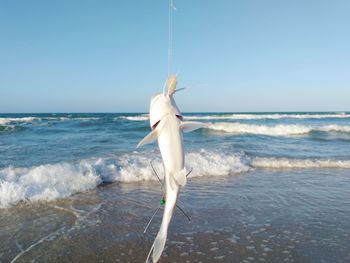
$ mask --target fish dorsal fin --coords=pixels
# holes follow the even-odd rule
[[[158,135],[157,131],[156,129],[152,131],[141,140],[136,147],[137,148],[138,148],[146,144],[152,143],[153,141],[157,139]]]
[[[207,127],[208,124],[199,122],[195,122],[185,121],[180,124],[180,128],[185,132],[190,132],[200,128],[203,128]]]

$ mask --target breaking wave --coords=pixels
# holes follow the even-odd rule
[[[141,114],[143,115],[133,116],[121,116],[116,118],[119,119],[125,119],[131,121],[148,121],[149,119],[149,115],[147,114]]]
[[[343,112],[340,113],[318,113],[310,114],[312,113],[298,114],[287,113],[283,114],[281,113],[259,114],[238,113],[236,114],[219,114],[197,115],[184,115],[185,120],[252,120],[271,119],[275,120],[284,119],[314,119],[337,118],[350,118],[350,114]],[[126,119],[132,121],[146,121],[149,119],[148,114],[141,114],[143,115],[129,116],[122,116],[119,118]]]
[[[65,198],[75,193],[92,189],[103,182],[133,182],[158,180],[153,174],[150,166],[150,162],[156,155],[140,153],[135,153],[114,158],[104,158],[85,160],[75,163],[70,163],[66,162],[62,163],[41,165],[28,168],[24,168],[8,167],[0,170],[0,208],[4,208],[22,201],[50,201],[59,198]],[[226,175],[240,173],[249,171],[250,167],[243,163],[241,155],[226,156],[223,154],[204,151],[190,153],[186,156],[187,166],[195,168],[189,177],[196,177],[210,175]],[[159,176],[163,178],[163,167],[160,159],[154,160],[154,167],[159,172]]]
[[[247,124],[239,123],[212,123],[206,127],[211,130],[237,134],[253,134],[273,136],[283,136],[300,135],[307,134],[314,131],[331,132],[337,132],[350,133],[350,125],[334,125],[314,126],[310,126],[298,124],[290,124],[268,125]]]
[[[53,122],[57,122],[76,121],[84,122],[93,121],[101,119],[100,117],[76,117],[78,116],[70,117],[51,117],[45,116],[47,117],[0,117],[0,132],[3,131],[7,131],[20,130],[27,124],[33,124]]]
[[[345,112],[340,113],[322,113],[288,114],[279,113],[259,114],[238,113],[234,114],[219,114],[197,115],[191,115],[185,114],[184,117],[185,120],[250,120],[273,119],[277,120],[280,119],[313,119],[336,118],[350,118],[350,114]],[[83,116],[68,115],[64,116],[40,116],[12,117],[0,117],[0,125],[6,125],[16,123],[30,123],[44,121],[58,121],[81,120],[81,121],[98,120],[102,118],[102,117],[91,116],[87,117]],[[130,115],[118,116],[113,119],[117,120],[140,121],[149,121],[149,114],[140,114],[138,115]]]
[[[86,190],[93,188],[101,182],[101,178],[97,176],[92,166],[86,162],[83,161],[78,164],[73,164],[65,163],[42,165],[29,168],[18,168],[10,167],[0,170],[0,208],[3,208],[21,201],[35,201],[44,200],[48,201],[69,196],[74,193]]]
[[[163,167],[159,154],[139,152],[133,153],[111,158],[100,158],[83,160],[73,163],[65,162],[54,164],[47,164],[27,168],[9,167],[0,170],[0,208],[5,208],[22,201],[49,201],[70,196],[78,192],[89,190],[94,188],[103,182],[125,182],[123,183],[146,181],[153,181],[158,180],[154,175],[150,166],[150,162],[154,159],[153,165],[162,179],[163,175]],[[350,169],[350,160],[314,159],[299,159],[277,158],[272,157],[266,158],[259,157],[253,158],[248,157],[242,153],[232,154],[227,154],[220,152],[202,150],[186,154],[186,169],[193,168],[193,172],[188,177],[217,176],[225,176],[246,173],[255,168],[267,169],[320,168],[337,168]]]
[[[271,119],[307,119],[313,119],[336,118],[350,118],[350,114],[344,113],[322,114],[282,114],[278,113],[264,114],[247,114],[241,113],[243,114],[223,114],[225,115],[219,114],[215,115],[193,116],[185,116],[186,119],[191,120],[209,120],[213,119],[234,120],[250,120]]]
[[[284,168],[338,168],[350,169],[350,160],[343,160],[321,159],[299,159],[277,158],[256,158],[252,160],[251,165],[256,168],[271,168],[275,169]]]
[[[37,117],[19,117],[17,118],[0,118],[0,125],[6,125],[12,123],[26,123],[36,121],[41,119]]]
[[[78,120],[84,120],[82,121],[91,120],[98,120],[101,118],[99,117],[3,117],[1,118],[0,119],[0,125],[5,125],[17,123],[30,123],[44,121],[59,121]]]

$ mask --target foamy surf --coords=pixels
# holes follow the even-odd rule
[[[185,115],[184,118],[186,120],[261,120],[268,119],[272,120],[291,119],[333,119],[331,118],[339,119],[350,118],[350,114],[343,112],[338,113],[313,113],[315,114],[308,113],[304,113],[294,114],[290,113],[286,114],[279,113],[259,114],[238,113],[236,114],[219,114],[197,115]],[[128,116],[122,116],[118,118],[125,119],[131,121],[145,121],[149,120],[148,114],[140,114],[142,115]]]
[[[123,119],[131,121],[148,121],[149,119],[149,115],[147,114],[141,114],[143,115],[131,116],[122,116],[115,118],[118,119]]]
[[[94,120],[98,120],[101,118],[99,117],[0,117],[0,125],[4,125],[20,123],[32,123],[44,121],[59,121],[78,120],[85,121]]]
[[[29,123],[35,121],[40,121],[40,118],[36,117],[20,117],[16,118],[0,118],[0,125],[6,125],[12,123]]]
[[[14,117],[12,118],[0,118],[0,123],[2,124],[6,124],[12,122],[31,122],[36,120],[40,120],[40,118],[36,117]]]
[[[62,163],[42,165],[28,168],[22,168],[10,167],[0,170],[0,207],[4,208],[22,201],[50,201],[59,198],[65,198],[75,193],[92,189],[103,182],[122,182],[127,183],[144,181],[157,180],[150,167],[150,163],[157,155],[149,153],[146,158],[143,154],[135,153],[114,158],[103,158],[84,160],[77,163],[70,163],[66,162]],[[241,155],[236,155],[226,156],[223,154],[201,150],[203,151],[189,153],[186,158],[188,167],[193,167],[195,171],[189,176],[196,177],[210,175],[226,175],[240,173],[249,171],[250,167],[243,162]],[[154,159],[154,167],[158,172],[160,177],[163,177],[163,167],[160,159]]]
[[[286,169],[300,168],[304,169],[313,168],[329,168],[350,169],[350,160],[343,160],[321,159],[300,159],[278,158],[256,158],[252,160],[251,165],[256,168],[264,168],[281,169],[288,168]]]
[[[20,168],[10,167],[0,170],[0,208],[8,207],[10,205],[18,203],[20,201],[50,201],[59,198],[67,197],[77,192],[94,188],[101,182],[101,178],[96,173],[91,164],[84,161],[79,162],[81,163],[75,164],[64,163],[43,165],[29,168]]]
[[[302,135],[307,134],[314,131],[331,132],[337,132],[350,133],[350,125],[324,125],[322,126],[318,125],[314,126],[310,125],[292,124],[265,125],[252,124],[236,123],[219,122],[209,124],[206,128],[214,131],[218,131],[227,133],[240,134],[252,134],[272,136],[283,136]]]
[[[41,165],[27,168],[8,167],[0,170],[0,208],[5,208],[15,204],[21,201],[28,201],[32,202],[41,201],[49,201],[70,196],[76,193],[89,190],[94,188],[103,182],[116,182],[127,183],[147,181],[156,181],[157,179],[154,175],[150,166],[150,162],[154,159],[153,164],[160,177],[163,178],[163,166],[157,154],[150,152],[146,155],[141,152],[135,152],[133,153],[111,158],[97,158],[84,160],[74,163],[65,162],[61,163]],[[301,159],[279,158],[270,157],[268,158],[255,157],[250,158],[242,153],[231,154],[227,153],[203,150],[188,153],[186,156],[186,163],[187,169],[194,168],[189,177],[222,176],[226,176],[246,173],[255,168],[266,169],[292,169],[331,168],[350,169],[350,160],[320,159]]]
[[[210,120],[214,119],[221,120],[219,119],[226,120],[259,120],[270,119],[274,120],[287,119],[314,119],[337,118],[350,118],[350,114],[345,113],[323,114],[282,114],[278,113],[264,114],[246,114],[243,113],[239,114],[214,114],[210,115],[192,116],[185,116],[185,119],[192,120]]]

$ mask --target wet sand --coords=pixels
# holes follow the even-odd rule
[[[192,223],[188,222],[185,216],[177,210],[171,225],[166,246],[160,262],[313,262],[350,262],[350,177],[347,170],[324,170],[255,170],[248,174],[225,177],[211,177],[190,179],[180,196],[180,205],[192,217]],[[156,182],[132,184],[108,184],[87,192],[77,194],[72,197],[52,202],[28,204],[24,203],[8,209],[0,209],[0,262],[144,262],[157,232],[162,216],[161,211],[157,214],[145,235],[143,231],[148,221],[159,204],[160,188]]]

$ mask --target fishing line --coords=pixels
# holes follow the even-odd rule
[[[145,228],[143,233],[147,233],[146,232],[154,217],[157,213],[161,207],[159,206],[154,213],[148,223],[146,227]]]
[[[169,0],[168,15],[168,78],[170,75],[172,70],[173,52],[173,10],[177,10],[176,9],[173,4],[173,0]]]

